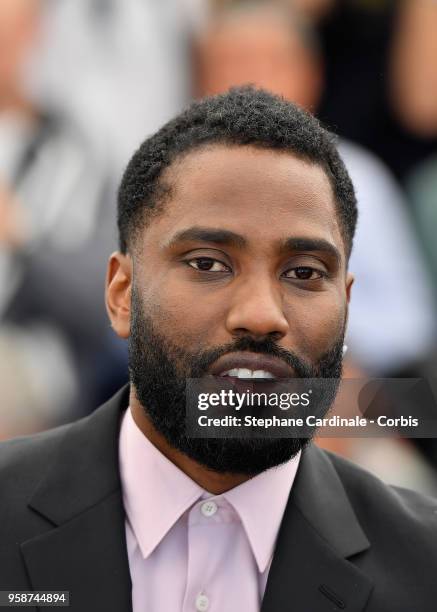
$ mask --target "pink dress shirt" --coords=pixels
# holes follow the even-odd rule
[[[123,417],[119,441],[120,471],[126,519],[125,524],[128,556],[132,586],[133,612],[255,612],[259,611],[274,550],[276,537],[300,460],[300,454],[287,463],[267,471],[220,495],[214,495],[203,489],[170,461],[145,437],[135,423],[129,408]]]

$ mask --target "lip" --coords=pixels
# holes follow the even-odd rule
[[[293,368],[280,359],[276,357],[249,352],[233,352],[222,356],[209,368],[209,373],[214,376],[220,376],[222,373],[235,368],[246,368],[252,370],[263,370],[271,372],[275,378],[295,378],[296,374]]]

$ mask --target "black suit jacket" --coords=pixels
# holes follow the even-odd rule
[[[437,501],[411,492],[392,488],[345,460],[311,446],[304,452],[280,529],[261,612],[437,612]],[[131,608],[131,587],[124,531],[124,517],[118,468],[118,437],[120,418],[128,402],[128,387],[124,389],[91,415],[74,423],[37,435],[5,442],[0,447],[0,590],[69,590],[71,612],[129,612]]]

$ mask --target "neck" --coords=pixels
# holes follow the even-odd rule
[[[135,391],[131,385],[130,398],[130,407],[133,419],[138,427],[147,438],[161,453],[201,487],[207,491],[216,495],[223,493],[250,479],[247,474],[219,473],[209,469],[201,465],[170,445],[167,441],[155,428],[146,414],[142,406],[135,395]]]

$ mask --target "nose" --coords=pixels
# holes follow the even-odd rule
[[[284,337],[289,330],[289,323],[283,312],[280,288],[274,286],[274,282],[269,279],[250,281],[246,279],[235,291],[227,314],[226,325],[228,331],[232,336],[251,335],[257,337],[263,337],[268,336],[278,341]]]

